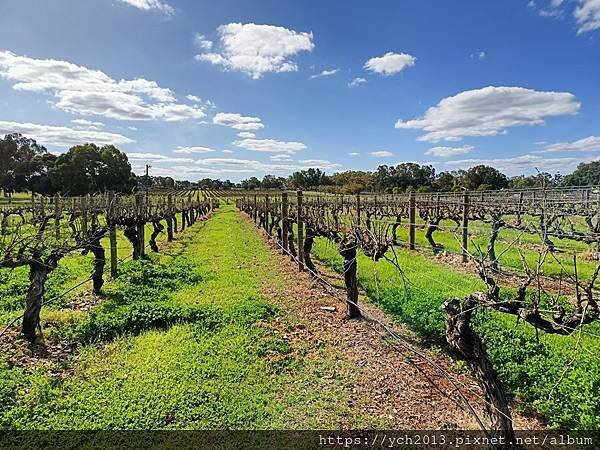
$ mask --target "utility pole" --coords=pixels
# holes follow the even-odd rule
[[[145,198],[146,204],[148,203],[149,183],[150,183],[149,176],[149,169],[153,166],[151,166],[148,164],[146,164],[145,167]]]

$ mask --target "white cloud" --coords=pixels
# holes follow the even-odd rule
[[[492,136],[506,132],[507,128],[516,126],[544,124],[544,117],[576,114],[581,106],[574,95],[566,92],[544,92],[518,87],[489,87],[461,92],[454,96],[442,99],[437,105],[429,108],[423,117],[407,121],[397,120],[395,127],[401,129],[421,129],[427,133],[418,140],[437,142],[441,140],[458,141],[467,136]]]
[[[51,94],[57,99],[55,107],[69,112],[87,115],[99,115],[122,120],[154,120],[177,121],[189,119],[200,119],[206,115],[201,108],[176,103],[175,95],[170,89],[161,87],[155,82],[140,78],[116,81],[101,71],[91,69],[65,61],[50,59],[37,59],[17,55],[8,51],[1,51],[0,56],[0,77],[14,81],[13,89],[41,93]]]
[[[221,125],[226,126],[239,130],[245,131],[262,129],[264,126],[261,121],[261,119],[257,117],[243,116],[237,113],[217,113],[213,118],[213,123]]]
[[[91,127],[101,128],[105,126],[104,123],[96,121],[91,121],[84,119],[73,119],[75,120],[71,120],[71,123],[82,126]]]
[[[86,143],[94,143],[100,145],[112,144],[117,145],[131,143],[135,141],[125,136],[118,134],[101,131],[89,130],[83,130],[59,126],[44,125],[29,123],[21,123],[4,121],[0,121],[0,135],[15,133],[20,133],[28,137],[36,139],[41,145],[52,145],[69,147]]]
[[[576,141],[570,142],[562,142],[546,145],[543,150],[537,151],[533,153],[544,153],[564,151],[576,151],[589,152],[600,151],[600,136],[590,136]]]
[[[472,53],[470,54],[470,58],[473,59],[477,59],[481,60],[485,59],[486,55],[486,52],[484,51],[478,51],[474,53]]]
[[[133,126],[129,126],[126,128],[132,131],[137,131],[138,129],[138,128]]]
[[[221,153],[231,154],[235,153],[231,150],[226,149],[221,151],[223,152]]]
[[[283,153],[287,153],[292,154],[307,148],[305,144],[300,142],[289,142],[270,139],[244,139],[239,141],[235,141],[233,144],[241,148],[254,151],[260,152]]]
[[[578,31],[579,34],[595,30],[600,28],[600,0],[578,0],[578,5],[575,9],[573,14],[579,26]]]
[[[194,102],[200,102],[200,98],[194,95],[190,94],[188,94],[187,96],[186,94],[186,99],[187,99]]]
[[[339,72],[339,69],[335,68],[337,69],[324,70],[321,72],[317,74],[313,74],[308,78],[313,79],[321,77],[331,76]]]
[[[384,151],[377,151],[369,153],[371,157],[377,157],[384,158],[393,156],[393,153],[388,151],[382,150]]]
[[[159,11],[164,14],[169,16],[174,14],[175,12],[174,8],[166,3],[162,2],[158,0],[119,0],[139,9],[148,11],[151,10],[155,10]]]
[[[510,176],[518,175],[524,173],[533,172],[537,169],[541,171],[568,173],[575,169],[578,164],[596,159],[595,157],[581,158],[566,157],[562,158],[549,158],[531,153],[511,158],[483,159],[469,159],[448,161],[444,164],[457,168],[462,168],[466,169],[481,164],[492,166]]]
[[[270,157],[271,160],[276,161],[290,161],[292,158],[293,157],[289,154],[284,154],[286,153],[282,154],[278,154],[272,155]]]
[[[254,133],[250,132],[243,131],[238,133],[237,132],[237,136],[243,138],[255,138],[256,136]]]
[[[355,87],[367,82],[368,81],[364,78],[360,77],[357,77],[353,79],[348,83],[349,88],[350,87]]]
[[[358,156],[361,154],[357,152],[352,152],[347,154],[350,156]]]
[[[389,52],[380,57],[374,57],[370,59],[364,64],[364,68],[372,72],[388,76],[398,73],[407,68],[415,65],[416,59],[414,56],[403,53],[400,54]]]
[[[207,51],[211,50],[213,46],[213,41],[209,40],[203,35],[196,33],[194,36],[194,42],[196,46],[202,50]]]
[[[440,146],[431,148],[424,153],[427,155],[431,155],[439,157],[451,157],[466,154],[471,152],[475,148],[469,145],[465,145],[461,147],[448,147]]]
[[[174,153],[190,154],[195,153],[206,153],[215,152],[216,150],[207,147],[199,146],[178,146],[174,151]]]
[[[193,159],[189,158],[170,157],[160,154],[151,153],[135,152],[126,152],[129,159],[134,161],[138,160],[151,162],[156,163],[189,163],[194,161]]]
[[[253,24],[231,23],[218,27],[219,41],[219,51],[211,53],[201,53],[195,56],[197,60],[209,62],[216,65],[222,65],[225,69],[240,71],[249,74],[252,78],[257,79],[269,72],[289,72],[298,70],[296,62],[290,58],[303,51],[311,51],[314,47],[312,33],[298,32],[278,26]]]

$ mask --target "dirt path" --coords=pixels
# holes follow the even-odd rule
[[[295,353],[317,359],[326,354],[349,364],[336,375],[344,378],[345,407],[362,415],[367,414],[373,418],[373,424],[385,425],[393,429],[479,429],[477,422],[464,405],[451,382],[438,370],[424,359],[388,343],[364,320],[346,320],[345,306],[340,299],[344,292],[329,292],[322,284],[315,282],[307,272],[299,273],[296,265],[271,242],[274,271],[285,281],[281,287],[265,284],[261,290],[286,313],[271,325],[291,344]],[[454,361],[449,357],[421,347],[419,338],[402,325],[395,324],[391,327],[408,343],[418,349],[430,361],[448,373],[486,424],[481,390],[470,376],[458,373],[453,369]],[[361,298],[359,302],[369,314],[388,324],[394,323],[387,315]],[[525,418],[513,413],[514,426],[520,429],[541,428],[541,424],[530,418]],[[347,421],[337,424],[341,428],[351,427],[354,420],[348,416]],[[328,379],[319,379],[317,383],[328,384]],[[267,236],[261,232],[264,240],[268,242]],[[344,284],[341,279],[334,284]],[[337,277],[329,271],[328,276]],[[320,266],[321,271],[328,270]]]

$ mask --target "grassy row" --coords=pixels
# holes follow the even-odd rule
[[[280,313],[261,293],[263,283],[281,287],[283,281],[270,270],[270,252],[257,235],[230,207],[201,225],[197,225],[170,247],[169,253],[121,265],[119,278],[106,286],[106,298],[88,312],[55,311],[45,319],[45,333],[58,343],[76,342],[80,348],[76,357],[64,363],[47,361],[23,367],[9,362],[8,357],[0,356],[0,428],[85,429],[242,429],[333,427],[344,421],[356,426],[382,426],[363,412],[351,413],[338,402],[344,397],[342,373],[351,369],[338,359],[323,355],[315,360],[296,354],[282,337],[265,325]],[[326,384],[318,383],[325,374],[330,382]]]
[[[600,323],[585,327],[583,335],[563,336],[540,334],[538,340],[532,327],[521,322],[516,322],[514,317],[479,309],[474,316],[475,328],[483,338],[490,358],[506,388],[517,397],[524,400],[520,408],[541,414],[550,427],[600,429],[600,337]],[[359,281],[366,290],[371,301],[380,306],[398,320],[407,323],[417,332],[433,344],[446,348],[444,334],[444,318],[441,304],[451,297],[461,297],[484,288],[482,282],[474,276],[457,271],[414,252],[399,250],[397,254],[408,283],[408,287],[395,267],[384,259],[376,263],[363,255],[358,256]],[[342,260],[333,244],[323,239],[317,239],[313,249],[314,255],[338,271],[342,270]]]

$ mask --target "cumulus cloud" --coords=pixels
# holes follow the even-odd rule
[[[468,145],[460,147],[448,147],[440,146],[431,148],[424,153],[427,155],[431,155],[439,157],[451,157],[466,154],[471,152],[475,147]]]
[[[468,159],[448,161],[444,163],[455,168],[462,168],[466,169],[478,165],[482,164],[491,166],[511,176],[529,172],[534,172],[536,169],[542,171],[567,173],[575,169],[578,164],[582,162],[587,162],[595,159],[594,157],[586,158],[565,157],[559,158],[550,158],[530,153],[516,157],[508,158],[484,159]]]
[[[142,10],[148,11],[152,10],[156,10],[164,14],[169,16],[174,14],[175,12],[174,8],[168,4],[157,0],[120,0],[120,1]]]
[[[348,83],[349,88],[350,87],[355,87],[367,82],[368,81],[364,78],[360,77],[357,77],[353,79]]]
[[[337,69],[324,70],[317,74],[313,74],[308,78],[313,79],[321,77],[331,76],[339,72],[339,69],[335,68]]]
[[[245,131],[262,129],[264,126],[260,118],[256,117],[247,116],[243,116],[237,113],[217,113],[213,118],[213,123],[216,124],[230,127],[239,130]]]
[[[600,0],[578,0],[578,5],[574,11],[574,16],[579,26],[578,31],[579,34],[595,30],[600,28]]]
[[[574,95],[566,92],[547,92],[517,87],[488,87],[466,91],[440,101],[437,105],[430,107],[422,117],[407,121],[397,120],[395,127],[401,129],[419,129],[427,132],[418,140],[436,142],[441,140],[458,141],[467,136],[492,136],[505,132],[509,127],[528,125],[542,125],[546,117],[576,114],[581,106]]]
[[[398,73],[407,68],[415,65],[416,57],[403,53],[398,54],[398,53],[389,52],[379,57],[374,57],[370,59],[364,64],[364,68],[372,72],[388,76]]]
[[[237,136],[243,138],[253,138],[257,136],[254,134],[255,133],[243,131],[238,133],[237,132]]]
[[[84,119],[75,119],[70,122],[80,126],[101,128],[105,126],[104,123],[97,121],[91,121]]]
[[[156,163],[189,163],[194,161],[193,159],[189,158],[171,157],[160,154],[153,153],[133,152],[126,152],[128,159],[134,161],[138,160]]]
[[[211,50],[213,46],[213,42],[205,37],[205,36],[198,33],[197,32],[194,36],[194,42],[196,46],[202,50],[207,51]]]
[[[122,135],[108,132],[84,129],[78,129],[61,126],[57,126],[28,123],[21,123],[5,121],[0,121],[0,135],[15,133],[20,133],[28,137],[33,138],[43,145],[52,145],[69,147],[86,143],[94,143],[100,145],[105,145],[110,144],[117,145],[131,143],[136,141]]]
[[[589,136],[589,137],[578,140],[571,142],[562,142],[546,145],[543,150],[537,151],[533,153],[544,153],[564,151],[574,151],[589,152],[600,151],[600,136]]]
[[[383,150],[384,151],[376,151],[369,153],[371,155],[369,156],[383,158],[394,156],[392,152]]]
[[[190,154],[195,153],[206,153],[215,152],[216,150],[207,147],[199,146],[178,146],[174,151],[174,153]]]
[[[194,102],[200,102],[200,98],[194,95],[190,94],[188,94],[187,96],[186,94],[186,99],[187,99]]]
[[[217,31],[219,36],[217,52],[204,52],[194,56],[197,60],[209,62],[215,65],[220,65],[229,70],[236,70],[246,73],[256,80],[266,73],[290,72],[297,70],[297,63],[291,58],[303,51],[311,51],[314,47],[312,33],[299,32],[278,26],[254,24],[230,23],[219,27]]]
[[[138,78],[131,80],[114,80],[103,72],[74,64],[66,61],[50,59],[37,59],[17,55],[9,51],[0,51],[0,77],[15,82],[12,89],[51,94],[57,99],[55,107],[73,113],[88,115],[99,115],[122,120],[152,120],[179,121],[189,119],[200,119],[206,115],[201,108],[177,103],[174,93],[170,89],[161,87],[154,81]]]
[[[249,138],[236,141],[233,144],[241,148],[259,152],[282,153],[287,153],[292,154],[307,148],[305,144],[300,142],[289,142],[270,139],[260,139]]]

